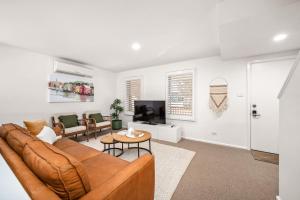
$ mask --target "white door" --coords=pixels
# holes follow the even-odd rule
[[[295,60],[293,59],[288,59],[284,60],[256,63],[252,64],[250,70],[250,95],[251,117],[251,149],[261,151],[267,152],[274,153],[278,154],[279,114],[279,101],[277,97],[286,79],[290,69]]]

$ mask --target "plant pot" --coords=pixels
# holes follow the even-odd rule
[[[112,120],[112,129],[114,130],[118,130],[122,128],[122,120]]]

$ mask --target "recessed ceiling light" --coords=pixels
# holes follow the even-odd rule
[[[285,40],[288,36],[287,34],[281,33],[283,34],[278,34],[273,37],[273,41],[277,42]]]
[[[136,42],[132,44],[131,47],[133,50],[137,51],[141,49],[141,45],[138,43]]]

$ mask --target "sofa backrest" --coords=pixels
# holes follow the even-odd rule
[[[45,186],[55,193],[54,197],[57,196],[62,199],[77,199],[89,192],[90,188],[88,177],[81,163],[70,155],[63,152],[54,146],[44,142],[33,136],[23,128],[13,124],[1,126],[0,129],[0,134],[2,143],[0,143],[0,152],[8,163],[20,181],[23,179],[22,174],[14,170],[21,164],[27,166],[26,168],[36,175],[37,179],[41,180]],[[15,161],[17,155],[19,164],[17,165],[13,162],[8,162],[14,156]],[[32,187],[23,184],[28,184],[25,177],[23,182],[21,182],[25,189]],[[6,149],[7,154],[2,149]],[[30,191],[26,190],[30,196]],[[16,167],[11,167],[13,165]]]
[[[38,140],[33,140],[28,143],[24,148],[23,153],[23,158],[28,167],[52,190],[59,196],[63,199],[76,199],[84,195],[90,191],[90,186],[89,182],[88,177],[81,163],[71,156],[63,152],[57,148],[52,145],[43,142]]]

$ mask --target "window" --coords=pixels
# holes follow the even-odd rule
[[[132,79],[130,80],[126,80],[126,95],[125,106],[125,110],[130,113],[133,113],[134,111],[134,102],[135,100],[139,100],[141,97],[141,79]]]
[[[193,112],[194,104],[194,71],[190,70],[186,70],[184,71],[176,72],[168,74],[167,79],[167,110],[168,118],[173,119],[190,120],[194,120],[194,110]]]

